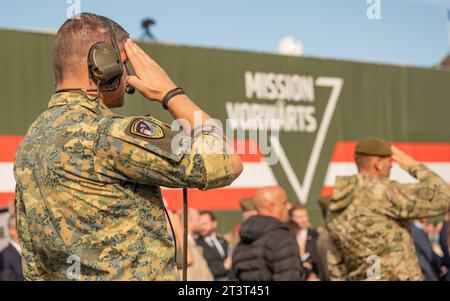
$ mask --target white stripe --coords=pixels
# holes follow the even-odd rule
[[[324,186],[334,186],[335,182],[335,178],[338,176],[347,176],[352,175],[357,173],[357,169],[355,164],[353,163],[342,162],[336,163],[331,162],[328,167],[324,183]]]
[[[262,163],[244,163],[244,169],[240,177],[233,182],[230,188],[243,188],[260,187],[277,185],[278,183],[270,167]],[[327,172],[324,184],[324,186],[334,186],[336,176],[343,176],[356,174],[357,170],[355,164],[351,162],[341,162],[337,163],[330,163]],[[13,163],[0,163],[0,193],[7,193],[14,192],[15,188],[15,182],[13,174]],[[450,162],[434,162],[425,164],[443,178],[446,182],[450,183]],[[405,183],[417,181],[395,163],[391,172],[391,179]]]
[[[277,181],[273,173],[271,167],[263,163],[243,163],[244,166],[242,174],[230,185],[230,188],[248,188],[257,187],[272,186],[277,185]]]
[[[357,173],[357,169],[355,163],[351,162],[343,162],[335,163],[331,162],[328,168],[327,173],[325,179],[324,186],[334,186],[336,176],[345,176],[352,175]],[[450,183],[450,162],[434,162],[432,163],[425,163],[428,167],[442,177],[446,182]],[[411,176],[405,171],[396,164],[393,164],[390,179],[404,183],[413,183],[418,181]]]
[[[14,164],[12,163],[0,163],[0,193],[4,193],[6,192],[10,193],[15,191],[15,180],[13,174],[13,168]]]
[[[256,187],[273,186],[278,184],[270,166],[263,163],[244,163],[244,168],[242,174],[232,184],[229,188],[249,188]],[[13,174],[13,163],[0,163],[0,193],[5,192],[14,192],[15,188],[15,180]]]

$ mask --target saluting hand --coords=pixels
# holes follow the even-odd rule
[[[131,63],[137,75],[127,76],[127,84],[128,84],[134,87],[145,97],[150,100],[161,102],[166,93],[177,87],[163,69],[135,43],[128,39],[125,43],[125,51],[128,59]]]
[[[418,163],[418,162],[395,146],[391,146],[393,160],[397,162],[404,170],[408,171],[411,166]]]

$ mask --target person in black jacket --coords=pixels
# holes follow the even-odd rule
[[[233,279],[244,281],[299,281],[305,279],[305,274],[299,254],[298,246],[295,238],[289,229],[286,223],[288,219],[288,211],[291,207],[284,190],[280,186],[261,188],[255,193],[254,202],[258,215],[251,217],[242,224],[240,232],[241,241],[236,248],[233,255],[232,268]]]

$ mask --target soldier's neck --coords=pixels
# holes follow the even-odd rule
[[[381,177],[381,176],[377,171],[373,170],[360,170],[358,173],[362,175],[365,175],[375,177]]]
[[[81,79],[83,80],[75,79],[66,79],[56,84],[56,88],[57,90],[64,89],[95,89],[97,88],[92,82],[87,79]]]

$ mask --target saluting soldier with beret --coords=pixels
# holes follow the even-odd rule
[[[224,142],[224,137],[210,117],[192,102],[172,81],[162,68],[137,45],[128,39],[128,34],[121,26],[107,18],[87,13],[83,13],[63,23],[57,34],[53,47],[53,61],[57,90],[50,100],[48,107],[30,127],[17,152],[14,170],[16,185],[15,204],[20,245],[23,251],[23,269],[26,280],[178,280],[173,244],[168,235],[165,210],[159,186],[209,189],[229,185],[242,171],[241,161]],[[110,108],[123,106],[126,84],[133,86],[148,99],[162,104],[174,118],[186,120],[185,129],[192,128],[192,144],[173,143],[175,136],[168,125],[150,116],[125,117],[113,113]],[[137,75],[127,74],[123,65],[129,59]],[[102,74],[111,74],[115,76],[111,82],[102,83]],[[195,112],[200,123],[194,128]]]
[[[327,219],[327,227],[330,233],[331,240],[336,249],[327,255],[330,279],[333,280],[422,280],[423,278],[413,244],[409,224],[409,220],[440,215],[448,211],[450,206],[450,190],[448,184],[440,177],[423,164],[418,162],[394,146],[382,139],[373,137],[362,139],[357,145],[355,152],[355,159],[358,170],[358,175],[337,177],[333,194],[328,208]],[[388,180],[393,161],[397,162],[401,168],[417,179],[419,183],[405,184]]]

